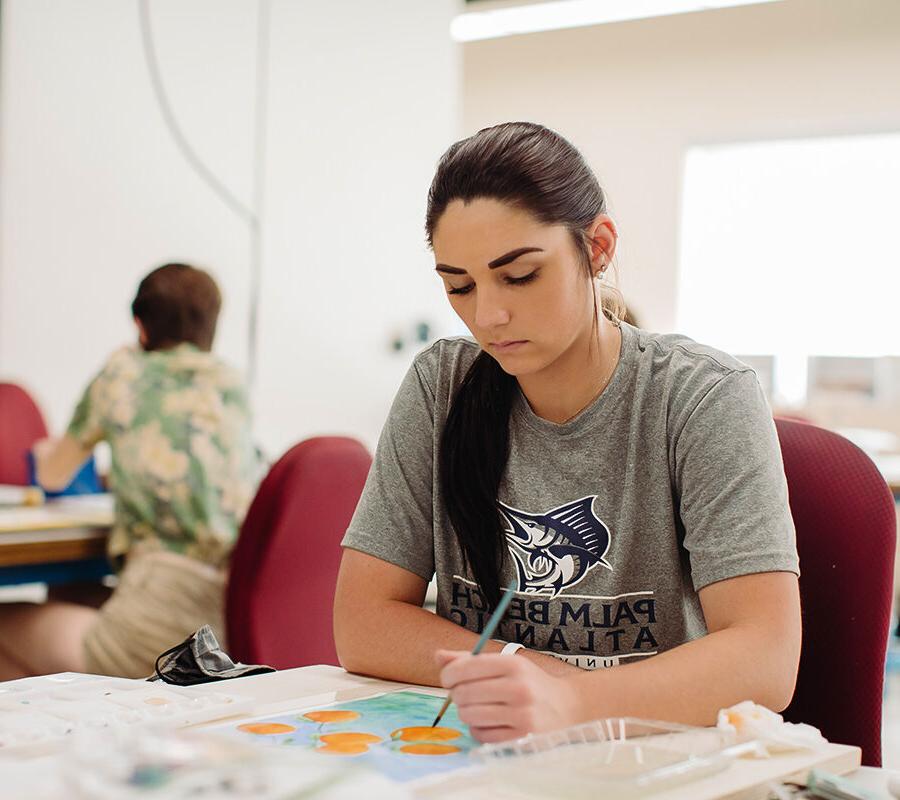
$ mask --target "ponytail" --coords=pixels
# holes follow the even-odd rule
[[[506,467],[509,453],[509,416],[517,383],[514,377],[505,372],[494,358],[482,351],[472,364],[453,398],[441,439],[439,457],[439,478],[448,514],[466,565],[470,568],[488,606],[495,609],[501,597],[500,572],[505,555],[503,527],[497,503],[498,490]]]

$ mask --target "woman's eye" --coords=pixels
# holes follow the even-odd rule
[[[519,278],[509,276],[505,279],[508,284],[516,285],[520,285],[528,283],[537,277],[538,270],[535,270]]]
[[[504,282],[509,285],[524,285],[534,280],[537,276],[539,269],[532,270],[532,272],[520,277],[508,276],[504,277]],[[456,287],[448,286],[447,292],[451,295],[465,295],[472,291],[475,287],[474,282],[461,287]]]

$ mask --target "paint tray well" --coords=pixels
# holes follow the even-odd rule
[[[592,798],[603,796],[618,798],[638,798],[715,773],[727,767],[731,760],[727,748],[734,744],[732,736],[722,731],[632,718],[611,718],[591,722],[544,734],[532,734],[522,738],[494,745],[485,745],[472,753],[473,760],[483,765],[497,785],[515,789],[525,794],[543,797]]]

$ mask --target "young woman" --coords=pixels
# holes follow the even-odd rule
[[[533,123],[512,123],[489,128],[453,145],[441,159],[429,193],[426,228],[444,290],[474,339],[440,340],[416,358],[393,404],[361,502],[348,530],[335,603],[335,636],[341,661],[349,671],[450,688],[461,717],[481,741],[495,741],[608,716],[623,715],[709,724],[718,709],[748,698],[781,710],[792,696],[800,649],[798,562],[780,454],[771,414],[753,372],[737,360],[681,336],[651,334],[622,323],[606,278],[618,237],[597,179],[571,144],[557,134]],[[468,654],[509,580],[515,579],[515,597],[485,655]],[[437,573],[437,615],[421,609],[428,581]]]
[[[156,657],[207,623],[223,634],[223,594],[227,559],[256,485],[260,466],[251,438],[247,400],[241,377],[210,352],[221,302],[219,289],[207,273],[184,264],[166,264],[142,280],[132,306],[140,346],[118,349],[87,388],[62,439],[40,443],[36,451],[38,481],[48,489],[63,489],[100,439],[108,441],[113,455],[109,486],[115,497],[115,520],[107,550],[119,572],[118,586],[98,610],[87,602],[63,602],[0,604],[0,679],[69,670],[138,678],[152,674]]]

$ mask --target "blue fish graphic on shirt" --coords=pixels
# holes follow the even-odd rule
[[[606,524],[594,514],[592,507],[597,495],[591,495],[559,506],[543,513],[530,513],[499,503],[500,512],[509,525],[506,531],[506,540],[517,569],[518,591],[531,594],[549,594],[551,598],[580,582],[597,565],[612,569],[605,557],[610,545],[610,531]]]

